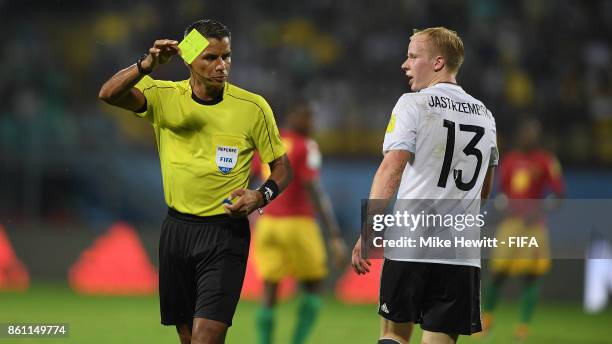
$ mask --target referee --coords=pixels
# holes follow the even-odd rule
[[[223,343],[237,306],[244,278],[249,249],[250,235],[247,215],[272,201],[289,183],[292,173],[271,108],[263,98],[227,82],[231,64],[231,34],[228,28],[219,22],[205,18],[192,24],[185,30],[185,36],[195,28],[210,44],[189,64],[190,78],[182,81],[155,80],[148,75],[180,52],[177,41],[168,39],[157,40],[144,56],[134,64],[118,72],[103,85],[98,98],[108,103],[134,112],[137,116],[148,120],[153,126],[160,159],[165,200],[169,208],[167,217],[162,226],[159,248],[159,283],[161,324],[176,326],[181,343]],[[247,190],[251,161],[255,151],[259,151],[262,161],[269,164],[271,171],[269,179],[257,190]]]

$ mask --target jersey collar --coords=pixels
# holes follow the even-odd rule
[[[202,105],[206,105],[210,106],[211,105],[215,105],[221,102],[225,98],[225,94],[227,91],[229,83],[226,80],[224,87],[224,89],[220,97],[210,100],[203,100],[197,97],[193,91],[190,86],[191,96],[191,98],[196,102]]]
[[[445,87],[451,86],[456,87],[463,89],[462,88],[462,87],[456,83],[448,82],[439,82],[430,87],[440,86]]]

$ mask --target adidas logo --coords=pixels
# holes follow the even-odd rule
[[[389,314],[389,311],[387,307],[386,303],[384,303],[380,306],[380,310],[385,313]]]

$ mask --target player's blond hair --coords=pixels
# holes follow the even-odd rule
[[[431,53],[439,53],[445,58],[445,65],[451,73],[457,73],[464,60],[464,47],[463,42],[456,32],[443,27],[434,27],[432,28],[427,28],[422,30],[416,29],[413,30],[413,34],[410,38],[411,40],[416,36],[426,35],[431,41],[430,45]]]

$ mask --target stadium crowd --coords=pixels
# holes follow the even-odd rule
[[[496,117],[501,151],[509,146],[517,117],[535,115],[543,122],[543,144],[558,154],[564,166],[603,166],[612,163],[612,1],[513,1],[457,0],[421,2],[416,0],[365,2],[320,0],[301,3],[267,0],[241,2],[239,6],[230,6],[224,2],[180,1],[85,2],[66,0],[28,6],[28,2],[0,2],[2,24],[7,42],[1,46],[0,95],[5,104],[0,111],[0,153],[4,161],[0,173],[3,183],[0,209],[14,219],[39,218],[63,220],[75,217],[74,208],[95,217],[95,209],[110,207],[123,210],[125,192],[113,192],[113,176],[129,175],[144,169],[136,183],[147,189],[159,182],[157,174],[146,172],[157,168],[155,144],[147,125],[97,101],[97,87],[114,72],[114,67],[135,62],[156,37],[181,38],[184,23],[203,17],[217,18],[233,29],[233,83],[258,92],[269,100],[280,123],[289,98],[300,94],[311,101],[316,113],[317,138],[324,153],[353,158],[379,157],[382,132],[387,124],[393,102],[408,88],[400,68],[412,29],[440,25],[455,29],[466,40],[466,62],[457,78],[460,84],[490,107]],[[179,59],[159,72],[156,78],[181,79],[189,77]]]

